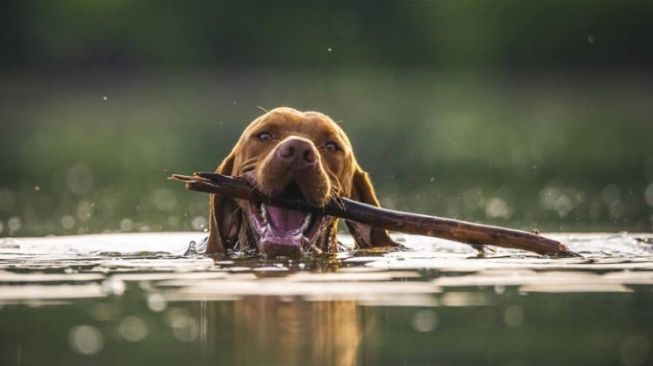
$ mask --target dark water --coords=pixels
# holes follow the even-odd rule
[[[650,289],[642,288],[630,293],[552,294],[548,293],[522,294],[510,287],[500,294],[491,289],[474,290],[474,294],[486,302],[478,305],[442,306],[435,307],[366,305],[351,300],[305,301],[297,297],[249,296],[233,301],[191,301],[168,304],[162,312],[153,311],[144,300],[144,290],[135,284],[121,297],[77,302],[73,304],[36,308],[13,306],[4,308],[0,314],[2,365],[56,364],[60,365],[171,364],[206,365],[210,364],[291,365],[309,364],[340,365],[363,364],[405,365],[458,364],[528,365],[575,364],[636,365],[649,363],[653,320],[650,310],[653,300]],[[435,299],[466,292],[451,290]]]
[[[475,364],[502,365],[643,365],[652,363],[653,330],[653,252],[650,235],[602,234],[557,236],[585,257],[555,260],[502,249],[478,259],[472,249],[452,242],[404,236],[409,252],[360,252],[297,261],[244,259],[216,261],[203,257],[179,257],[178,252],[199,233],[172,234],[112,235],[2,240],[0,250],[0,365],[113,365],[117,364],[200,365],[446,365]],[[150,251],[155,246],[164,251]]]

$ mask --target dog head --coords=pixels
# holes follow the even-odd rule
[[[329,116],[316,112],[303,112],[290,108],[283,107],[274,109],[257,118],[246,128],[233,149],[216,170],[217,173],[245,178],[254,188],[269,196],[304,200],[314,206],[323,206],[334,197],[345,197],[378,206],[378,202],[368,176],[357,163],[350,141],[342,129]],[[284,256],[294,257],[316,248],[322,251],[335,251],[336,218],[215,195],[210,197],[210,229],[208,252],[212,254],[220,254],[231,248],[241,250],[255,245],[259,252],[269,257]],[[346,222],[359,247],[367,247],[394,244],[385,231],[357,223]]]

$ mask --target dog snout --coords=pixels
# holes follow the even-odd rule
[[[281,161],[289,166],[299,170],[307,169],[317,164],[317,150],[313,143],[307,140],[296,138],[290,138],[283,142],[278,146],[276,154]]]

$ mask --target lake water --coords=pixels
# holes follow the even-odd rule
[[[398,234],[408,251],[362,251],[302,260],[269,260],[244,258],[216,261],[199,255],[183,256],[191,241],[200,242],[204,232],[117,234],[33,238],[0,238],[0,365],[116,365],[120,364],[175,365],[515,365],[645,365],[653,362],[653,234],[602,233],[550,235],[584,256],[580,258],[552,259],[513,250],[499,249],[480,259],[469,246],[442,240]],[[352,239],[342,235],[344,243]]]

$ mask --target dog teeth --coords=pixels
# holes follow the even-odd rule
[[[308,214],[305,218],[302,226],[299,231],[302,233],[303,233],[309,228],[312,217],[312,214]]]
[[[261,206],[261,213],[264,220],[267,218],[267,212],[266,205],[262,203]]]

